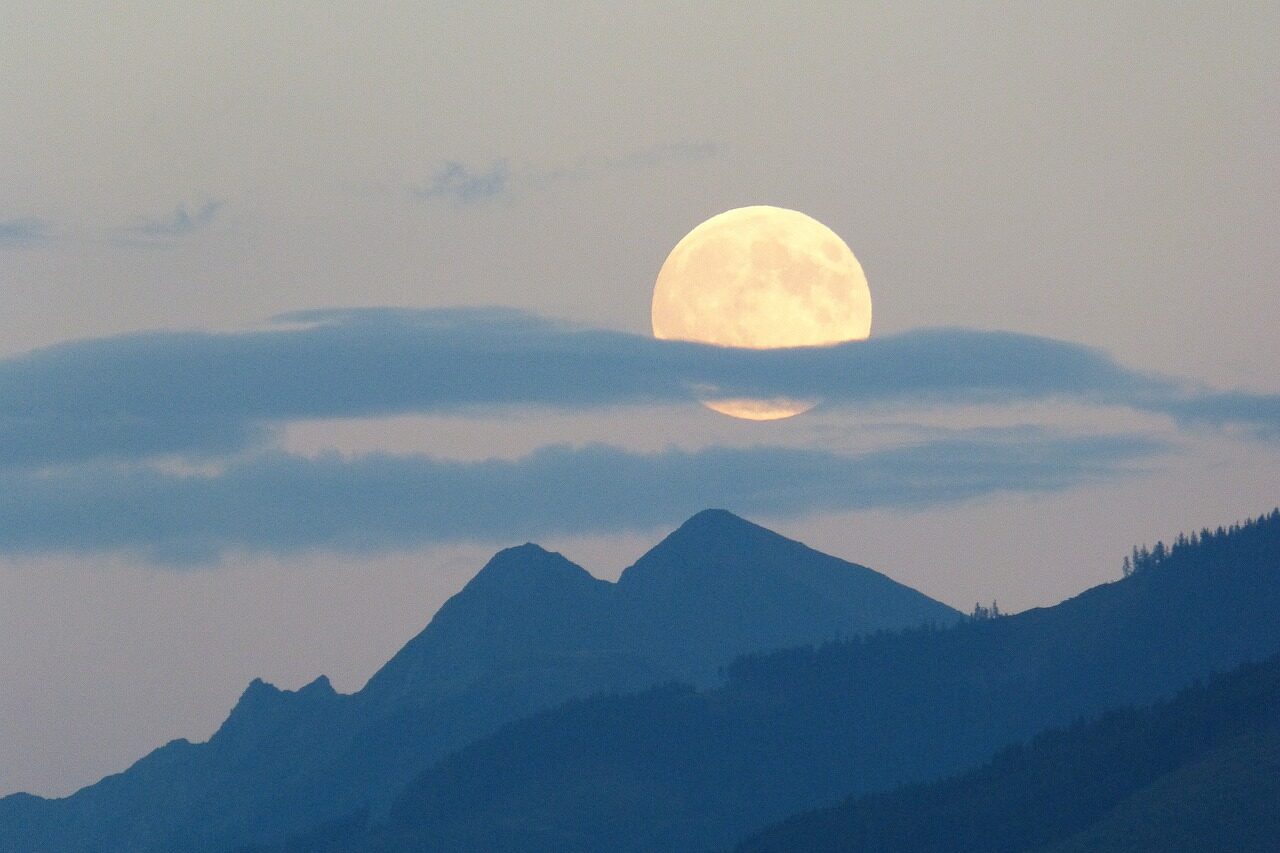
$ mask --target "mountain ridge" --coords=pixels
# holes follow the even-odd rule
[[[821,554],[721,510],[692,517],[676,543],[702,528],[720,542],[717,574],[737,564],[744,577],[775,578],[784,588],[798,572],[789,561],[810,561],[809,582],[780,606],[778,600],[745,600],[700,615],[681,609],[680,592],[647,585],[634,570],[627,584],[599,580],[561,555],[530,543],[500,550],[358,693],[339,695],[323,677],[296,691],[284,691],[255,678],[219,729],[206,743],[175,742],[152,752],[127,769],[60,800],[0,798],[0,849],[57,849],[65,851],[221,850],[254,840],[269,840],[362,809],[384,814],[400,787],[436,758],[521,717],[577,697],[637,690],[676,678],[711,684],[734,654],[886,627],[957,620],[958,612],[866,568]],[[696,548],[680,557],[667,549],[661,565],[686,588],[708,582]],[[882,578],[889,583],[849,584],[845,575]],[[736,548],[735,537],[747,537],[765,547]],[[701,598],[712,601],[721,595],[722,585]],[[701,626],[698,634],[679,638],[692,625]],[[869,608],[878,619],[859,623]],[[719,637],[732,623],[739,633]]]
[[[626,695],[589,697],[522,719],[441,759],[405,788],[385,820],[343,837],[301,836],[299,851],[321,841],[334,850],[484,849],[490,851],[695,851],[724,848],[775,821],[843,798],[934,779],[978,765],[1003,746],[1112,708],[1162,700],[1197,679],[1280,652],[1280,516],[1280,512],[1176,546],[1123,580],[1101,585],[1056,605],[1009,616],[968,620],[953,627],[911,629],[740,657],[727,668],[727,682],[713,689],[665,688]]]

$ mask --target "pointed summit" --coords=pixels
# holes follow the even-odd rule
[[[679,668],[685,676],[700,681],[711,680],[717,668],[744,651],[808,643],[839,636],[931,622],[946,624],[960,618],[957,611],[870,569],[822,553],[722,509],[710,509],[695,514],[623,573],[618,583],[632,626],[644,639],[644,644],[666,650],[666,664]]]
[[[448,685],[486,676],[498,670],[523,667],[531,659],[572,654],[584,640],[592,640],[604,632],[613,585],[596,578],[560,554],[530,543],[499,551],[463,589],[446,601],[423,631],[407,643],[368,683],[362,692],[368,702],[426,701],[447,689]]]
[[[697,512],[678,527],[675,533],[683,531],[696,532],[722,530],[727,530],[737,527],[750,527],[764,529],[725,509],[719,508],[709,508]]]
[[[533,543],[526,543],[519,546],[503,549],[493,556],[488,562],[464,588],[461,594],[467,594],[469,590],[490,592],[503,590],[509,593],[526,593],[567,584],[586,584],[599,583],[585,569],[573,563],[557,552],[550,552]]]
[[[644,559],[652,555],[677,551],[696,551],[699,557],[708,556],[708,549],[720,550],[726,548],[762,547],[768,544],[780,545],[784,543],[804,548],[801,544],[723,509],[711,508],[699,512],[688,519],[646,554]]]
[[[640,583],[675,583],[678,576],[707,575],[729,568],[739,581],[759,570],[771,575],[786,574],[788,567],[810,555],[842,563],[724,509],[712,508],[696,513],[660,542],[623,573],[619,583],[624,586]]]
[[[704,540],[732,538],[764,535],[781,539],[785,538],[765,528],[751,522],[727,510],[718,508],[709,508],[694,514],[669,535],[664,541],[678,541],[692,539]]]
[[[344,698],[335,692],[327,677],[323,675],[297,690],[283,690],[260,678],[253,679],[241,696],[222,725],[213,737],[224,745],[237,744],[243,746],[255,742],[266,735],[292,728],[303,718],[326,715]]]

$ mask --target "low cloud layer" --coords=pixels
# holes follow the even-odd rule
[[[117,551],[176,565],[206,562],[229,550],[282,554],[319,549],[365,553],[465,540],[509,544],[540,536],[644,530],[672,525],[700,509],[716,505],[751,515],[797,516],[812,512],[946,504],[997,493],[1055,490],[1117,476],[1164,448],[1158,442],[1135,436],[1062,437],[1033,429],[1014,436],[1005,431],[853,455],[814,450],[769,447],[636,453],[610,446],[548,447],[521,459],[462,462],[419,456],[301,457],[272,451],[237,459],[214,474],[175,474],[149,466],[96,463],[48,471],[8,471],[0,495],[0,554]]]
[[[1239,427],[1257,436],[1280,438],[1280,396],[1205,390],[1128,370],[1097,349],[1026,335],[953,329],[924,330],[831,347],[764,351],[721,348],[568,326],[507,309],[309,311],[282,317],[273,328],[238,333],[158,332],[66,343],[0,361],[0,554],[122,551],[170,564],[208,561],[229,550],[281,553],[318,549],[366,552],[459,541],[509,542],[537,536],[610,532],[669,525],[708,505],[771,516],[950,503],[999,492],[1054,490],[1125,473],[1164,446],[1136,435],[1065,436],[1039,430],[985,432],[850,455],[816,449],[758,448],[639,453],[607,446],[545,448],[519,460],[468,462],[413,455],[295,457],[278,449],[272,431],[294,420],[438,413],[487,416],[530,405],[570,411],[695,400],[704,395],[821,398],[827,406],[931,408],[1059,399],[1157,412],[1191,428]]]
[[[573,328],[514,311],[494,309],[310,311],[283,317],[281,327],[241,333],[162,332],[71,342],[0,361],[0,467],[37,467],[100,460],[140,460],[163,453],[204,458],[264,446],[272,427],[295,420],[425,413],[475,413],[533,405],[569,410],[696,400],[711,391],[725,396],[818,398],[829,406],[888,406],[925,407],[1062,399],[1162,413],[1189,427],[1235,426],[1261,436],[1280,436],[1280,396],[1201,390],[1126,369],[1099,350],[1055,340],[1011,333],[945,329],[923,330],[836,346],[763,351],[720,348],[607,331]]]

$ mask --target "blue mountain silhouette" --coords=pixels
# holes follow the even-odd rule
[[[676,679],[707,687],[721,680],[721,671],[739,654],[921,624],[948,625],[961,618],[955,610],[871,570],[820,553],[721,510],[709,510],[694,516],[626,571],[617,584],[598,580],[562,556],[529,544],[501,551],[355,695],[337,694],[323,677],[297,691],[280,690],[259,680],[250,685],[221,728],[205,743],[171,742],[123,772],[57,801],[21,795],[0,800],[0,850],[116,851],[224,850],[246,842],[267,842],[356,811],[381,818],[404,785],[442,756],[517,719],[577,697],[637,690]]]

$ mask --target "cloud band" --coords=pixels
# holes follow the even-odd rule
[[[571,409],[690,401],[709,391],[732,397],[814,397],[834,406],[880,404],[930,406],[1065,398],[1164,413],[1187,425],[1238,425],[1267,436],[1280,432],[1280,396],[1191,390],[1169,380],[1129,371],[1098,350],[1056,340],[1009,333],[946,329],[923,330],[830,347],[766,351],[720,348],[607,331],[572,328],[514,311],[491,309],[447,309],[426,311],[374,310],[299,313],[278,318],[294,325],[232,334],[193,332],[148,333],[67,343],[0,361],[0,465],[41,466],[94,459],[136,459],[162,453],[219,454],[260,444],[272,425],[299,419],[463,412],[532,405]]]
[[[855,455],[791,448],[710,449],[636,454],[613,446],[548,447],[520,459],[467,462],[378,454],[349,458],[334,454],[311,459],[272,451],[232,461],[214,474],[175,474],[147,466],[94,463],[53,471],[10,471],[0,492],[0,553],[119,551],[170,564],[208,561],[229,550],[282,554],[319,549],[364,553],[458,541],[513,542],[537,536],[642,530],[674,523],[708,505],[768,516],[798,516],[808,512],[932,506],[1008,491],[1048,491],[1115,476],[1164,448],[1160,443],[1137,436],[1063,437],[1034,430],[1015,436],[1004,434],[931,442]]]

